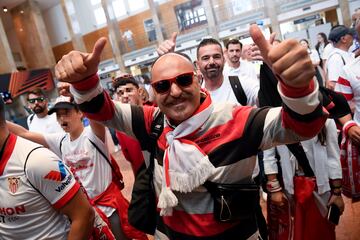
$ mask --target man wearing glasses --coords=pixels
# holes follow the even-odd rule
[[[33,114],[29,115],[27,119],[27,124],[30,131],[41,133],[54,133],[63,132],[62,128],[58,123],[56,119],[56,115],[54,114],[48,115],[48,100],[43,90],[38,88],[27,93],[27,98],[28,106],[33,112]]]
[[[92,53],[84,53],[73,51],[63,57],[55,68],[56,76],[59,80],[72,83],[71,89],[76,101],[88,117],[102,122],[109,126],[122,131],[139,140],[145,149],[149,144],[145,141],[150,138],[151,125],[160,111],[165,115],[164,130],[158,139],[153,181],[156,195],[158,212],[157,227],[155,234],[155,239],[235,239],[258,239],[258,228],[253,206],[239,203],[242,212],[251,209],[244,216],[233,209],[228,209],[232,213],[224,219],[208,187],[202,185],[209,181],[216,185],[251,184],[253,171],[256,160],[255,155],[259,149],[267,149],[275,145],[293,142],[312,137],[320,130],[326,119],[326,115],[323,111],[318,96],[318,83],[313,80],[314,70],[307,52],[296,40],[287,40],[276,46],[272,46],[266,40],[257,26],[251,26],[250,32],[254,42],[258,45],[264,59],[281,79],[278,87],[284,102],[285,107],[258,109],[246,106],[235,106],[234,104],[213,102],[208,92],[200,88],[192,61],[178,53],[166,53],[153,62],[151,84],[154,91],[154,97],[158,107],[141,107],[127,104],[113,103],[108,95],[102,88],[96,74],[101,54],[106,42],[104,38],[97,40]]]

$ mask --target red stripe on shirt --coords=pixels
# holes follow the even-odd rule
[[[349,81],[341,77],[340,76],[337,82],[339,84],[346,86],[351,87],[351,85]]]
[[[348,101],[352,100],[354,96],[355,95],[351,94],[342,93],[342,94],[346,99]]]
[[[80,186],[78,182],[75,182],[74,186],[60,199],[57,202],[53,204],[53,206],[55,209],[59,209],[66,205],[75,195],[79,190],[80,188]]]
[[[4,151],[2,157],[0,161],[0,176],[2,175],[7,164],[7,163],[9,160],[15,146],[16,142],[17,136],[13,134],[10,134],[9,138],[7,141],[6,146],[4,146]]]
[[[72,84],[72,85],[76,90],[83,91],[89,90],[93,88],[98,84],[99,80],[99,78],[97,74],[94,74],[80,81],[73,83]]]
[[[163,217],[163,222],[170,228],[175,231],[180,233],[198,237],[203,237],[216,235],[222,233],[227,230],[238,224],[239,223],[220,223],[214,219],[214,213],[200,214],[189,214],[184,211],[174,210],[172,216],[167,216]]]
[[[154,106],[150,106],[146,105],[147,106],[143,106],[144,117],[145,125],[148,134],[149,133],[151,132],[151,125],[153,121],[154,117],[154,113],[156,109]]]
[[[208,154],[212,151],[217,147],[221,145],[242,137],[244,129],[248,119],[249,115],[253,108],[248,106],[241,106],[234,109],[233,114],[233,119],[223,124],[210,129],[198,138],[194,140],[200,148],[207,154]]]
[[[107,93],[104,92],[104,102],[102,107],[99,112],[93,113],[84,113],[84,115],[90,119],[99,121],[103,121],[110,120],[113,118],[115,110],[114,112],[114,110],[115,106],[110,97]]]
[[[280,81],[280,87],[282,92],[286,97],[295,98],[300,98],[308,95],[313,92],[315,88],[314,81],[312,80],[309,84],[308,86],[300,88],[292,87],[285,84],[284,82]]]
[[[282,109],[282,121],[284,128],[292,129],[294,132],[300,136],[307,137],[313,137],[320,131],[324,124],[327,118],[328,114],[324,114],[324,115],[310,122],[305,122],[299,121],[293,118]],[[328,113],[326,109],[323,106],[323,111],[324,113]]]

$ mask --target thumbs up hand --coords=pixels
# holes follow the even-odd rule
[[[280,78],[280,80],[288,86],[296,88],[300,88],[307,87],[312,80],[315,74],[315,70],[313,66],[307,50],[300,45],[297,40],[293,39],[285,40],[279,44],[275,46],[271,45],[270,42],[265,39],[261,31],[257,25],[252,25],[250,28],[250,34],[254,42],[258,47],[264,60],[268,65],[272,67],[273,72]]]
[[[59,81],[72,83],[83,80],[83,79],[94,74],[97,72],[101,54],[105,46],[107,40],[103,37],[97,40],[91,53],[85,53],[78,51],[73,51],[63,56],[61,60],[56,64],[55,69],[55,75]]]
[[[174,52],[176,44],[177,32],[173,32],[171,38],[166,40],[160,44],[158,48],[157,47],[157,52],[159,55],[160,56],[166,53],[170,52]]]

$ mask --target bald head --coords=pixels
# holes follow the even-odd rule
[[[158,73],[165,72],[170,75],[177,71],[179,67],[182,69],[188,69],[187,72],[194,71],[195,71],[195,68],[191,60],[187,55],[180,53],[173,52],[169,52],[157,58],[153,63],[151,73],[152,71],[152,77],[153,81],[155,76],[156,77]]]

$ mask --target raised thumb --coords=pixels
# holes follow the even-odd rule
[[[87,60],[88,61],[100,61],[100,57],[103,50],[107,42],[106,38],[105,37],[101,37],[101,38],[97,40],[93,48],[92,52]]]
[[[258,47],[260,51],[262,56],[265,58],[267,58],[268,53],[271,47],[270,43],[266,40],[263,34],[260,29],[256,24],[252,24],[250,27],[250,35],[254,42]]]
[[[177,32],[173,32],[170,39],[172,43],[173,42],[175,45],[177,36],[178,33]]]

